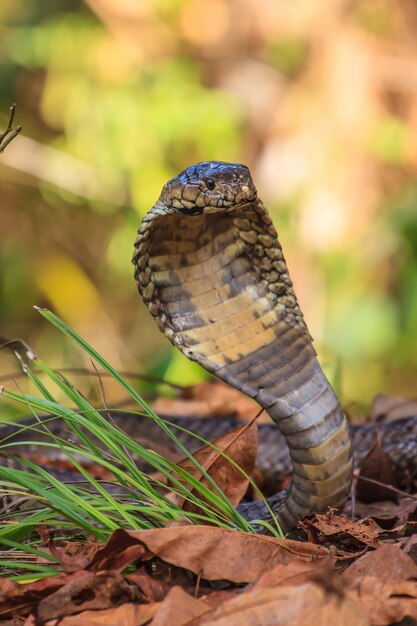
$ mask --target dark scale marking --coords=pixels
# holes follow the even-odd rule
[[[238,361],[232,362],[227,364],[227,373],[239,376],[240,380],[253,381],[258,381],[269,374],[276,366],[280,366],[287,358],[288,352],[299,338],[295,333],[294,329],[288,326],[283,329],[283,325],[278,323],[276,331],[277,341],[261,348],[251,354],[244,357]],[[301,343],[303,344],[308,341],[308,338],[302,338]],[[292,352],[290,350],[289,355],[291,356]]]
[[[274,367],[268,373],[256,378],[257,382],[265,390],[272,390],[273,394],[278,381],[289,392],[295,386],[299,386],[296,380],[289,381],[290,377],[292,379],[310,362],[315,356],[315,352],[304,346],[304,349],[288,351],[281,358],[271,359],[270,363],[274,363]],[[303,380],[306,374],[303,373]]]
[[[285,399],[291,393],[305,386],[306,383],[311,380],[314,373],[318,371],[318,363],[315,357],[311,356],[307,362],[303,362],[300,367],[266,389],[266,388],[257,395],[257,401],[267,409],[268,409],[274,405],[277,398],[281,398]],[[270,417],[276,418],[275,414]],[[303,397],[304,405],[306,401]]]
[[[286,437],[287,445],[291,448],[295,448],[299,449],[300,447],[311,448],[315,447],[323,441],[325,437],[334,432],[340,427],[343,421],[343,417],[335,407],[328,416],[327,415],[316,423],[312,424],[308,429],[296,431],[292,434],[283,433]]]
[[[221,298],[220,295],[216,304],[199,309],[207,315],[211,315],[214,310],[218,311],[218,304],[222,304],[222,310],[225,310],[225,303],[230,303],[229,310],[226,309],[227,313],[222,315],[221,319],[226,320],[235,315],[239,312],[234,310],[234,304],[237,302],[231,299],[229,293],[225,298]],[[242,290],[239,296],[244,296],[244,299],[247,305],[239,309],[240,315],[252,314],[254,302],[252,301],[250,297],[246,297],[247,293],[251,290],[251,283],[247,286],[249,287]],[[258,296],[258,303],[260,300],[264,301],[267,294],[267,289],[260,286]],[[267,307],[265,304],[265,312],[272,308],[269,303]]]
[[[308,379],[301,383],[299,387],[293,387],[291,391],[287,391],[285,396],[277,396],[274,402],[268,406],[269,414],[276,420],[280,420],[298,413],[303,412],[305,406],[309,406],[309,410],[311,410],[310,406],[313,398],[315,403],[325,388],[328,388],[328,382],[319,368],[313,361],[307,364],[313,372]]]
[[[295,409],[290,415],[279,418],[277,413],[277,419],[279,419],[279,426],[282,433],[286,435],[303,430],[317,421],[323,418],[326,413],[334,411],[337,407],[337,399],[333,391],[327,387],[318,388],[317,394],[304,403],[301,409]]]
[[[168,273],[168,278],[164,274],[165,270],[161,267],[153,273],[153,280],[157,286],[179,286],[186,285],[187,290],[200,296],[199,290],[203,293],[202,287],[205,283],[204,278],[211,279],[217,275],[222,279],[222,275],[231,276],[239,276],[248,269],[249,262],[247,259],[238,261],[235,257],[218,266],[220,267],[215,272],[210,271],[210,267],[207,263],[203,264],[195,265],[191,274],[189,271],[184,272],[179,265],[173,267],[171,272]],[[193,288],[193,284],[196,285],[196,289]]]
[[[182,242],[193,246],[193,251],[188,254],[189,267],[192,268],[200,265],[209,261],[216,260],[216,256],[213,252],[213,241],[208,241],[204,240],[204,244],[196,250],[197,242],[189,241]],[[218,250],[217,254],[219,259],[226,257],[230,249],[237,241],[233,233],[221,233],[216,237],[222,241],[218,243]],[[174,267],[178,262],[179,257],[178,250],[178,244],[169,261]],[[152,261],[151,263],[154,269],[163,269],[157,264],[162,261],[157,257],[158,263]],[[198,259],[196,263],[192,263],[191,260],[198,254]],[[165,255],[161,255],[162,259]]]
[[[236,329],[229,330],[223,334],[223,338],[233,337],[235,340],[233,344],[228,343],[226,352],[229,352],[231,350],[237,350],[241,346],[250,346],[251,340],[247,338],[246,333],[244,336],[243,331],[247,330],[247,326],[251,325],[254,326],[255,320],[251,319],[247,319],[244,324],[240,325],[238,329],[240,336],[236,341]],[[265,330],[269,328],[272,329],[275,323],[275,319],[270,315],[272,311],[266,311],[264,316],[269,315],[270,319],[271,318],[268,324],[265,321],[263,325]],[[264,334],[258,333],[260,338],[264,337]]]
[[[173,279],[172,286],[164,286],[160,288],[160,297],[163,302],[176,302],[191,297],[203,296],[209,294],[213,291],[212,286],[208,290],[204,280],[198,279],[184,283],[179,283],[179,277],[172,271]],[[247,273],[246,268],[243,264],[235,262],[234,259],[227,267],[222,269],[219,273],[219,277],[224,284],[230,285],[230,291],[233,296],[233,290],[239,290],[235,293],[240,293],[242,287],[253,283],[252,279]]]
[[[162,309],[169,318],[171,328],[177,332],[180,332],[204,326],[205,324],[197,312],[190,306],[188,301],[184,300],[182,304],[184,307],[181,315],[174,317],[170,316],[170,307],[175,306],[176,311],[179,308],[173,303],[163,304]]]
[[[294,447],[290,448],[290,456],[294,463],[300,463],[304,465],[315,464],[319,465],[324,463],[325,460],[335,455],[345,448],[347,443],[344,438],[339,436],[335,437],[341,429],[340,426],[336,431],[329,434],[325,441],[326,442],[325,451],[317,457],[317,451],[313,448],[296,448]]]

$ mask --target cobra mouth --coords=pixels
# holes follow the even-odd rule
[[[182,215],[192,216],[212,214],[219,213],[230,213],[236,210],[240,210],[250,206],[255,202],[257,198],[257,193],[252,198],[239,202],[229,206],[222,205],[218,206],[210,206],[202,207],[194,206],[191,208],[176,208],[176,212],[180,213]]]
[[[202,215],[206,210],[207,209],[195,206],[189,209],[185,208],[176,208],[176,212],[177,212],[182,215],[191,216]]]

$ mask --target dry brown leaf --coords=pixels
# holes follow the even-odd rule
[[[59,626],[143,626],[149,623],[154,616],[158,608],[159,603],[147,605],[138,605],[130,603],[126,603],[118,607],[95,611],[84,611],[76,615],[72,615],[65,617],[59,621]],[[45,623],[45,626],[52,626],[56,624],[56,620]]]
[[[401,522],[417,522],[417,503],[415,499],[409,498],[403,498],[398,505],[399,514]]]
[[[378,547],[380,543],[378,538],[381,530],[373,520],[369,518],[351,522],[346,518],[332,511],[322,515],[315,515],[311,520],[306,519],[299,523],[299,527],[305,530],[310,536],[314,536],[318,542],[321,534],[326,538],[332,537],[332,541],[335,541],[335,536],[341,543],[342,539],[346,544],[346,539],[374,548]]]
[[[189,570],[208,580],[224,579],[236,583],[244,583],[256,580],[262,573],[280,563],[288,563],[294,559],[310,561],[322,558],[329,553],[325,548],[312,544],[282,539],[207,526],[187,526],[138,531],[115,530],[107,545],[107,549],[110,554],[113,541],[118,545],[123,541],[123,534],[144,544],[148,550],[164,561]]]
[[[334,571],[334,560],[329,556],[315,561],[308,562],[297,560],[290,561],[288,564],[279,564],[272,569],[264,573],[254,585],[253,589],[264,587],[277,587],[283,585],[299,585],[308,582],[317,582],[327,589],[340,592],[341,588],[341,582],[340,578]]]
[[[93,536],[89,536],[86,541],[67,541],[65,540],[57,541],[53,539],[53,534],[47,526],[40,524],[35,527],[36,532],[39,534],[43,551],[48,552],[57,559],[66,572],[74,572],[84,569],[89,563],[96,553],[103,548],[105,544],[97,539]],[[45,562],[45,558],[43,560],[39,562]]]
[[[66,584],[40,601],[37,610],[37,615],[40,622],[78,613],[83,610],[102,609],[109,608],[115,605],[143,600],[140,592],[136,585],[131,584],[118,573],[110,572],[102,572],[96,573],[81,571]]]
[[[209,445],[203,446],[193,456],[218,486],[229,500],[234,507],[239,503],[247,490],[248,480],[242,473],[239,467],[250,477],[255,465],[257,449],[257,425],[254,419],[249,422],[223,435],[215,440],[213,444],[218,450]],[[215,491],[208,481],[202,475],[198,468],[189,458],[185,458],[177,464],[212,491]],[[189,501],[175,495],[173,500],[187,512],[201,512],[201,508]],[[239,466],[235,467],[222,453],[223,452]],[[191,493],[199,495],[194,488],[190,488]],[[204,498],[198,497],[204,502]]]
[[[190,624],[194,619],[199,618],[212,609],[205,603],[203,599],[198,599],[194,598],[188,594],[180,587],[176,585],[168,594],[163,602],[159,606],[152,622],[152,626],[184,626]]]
[[[399,504],[399,517],[401,521],[391,530],[385,532],[384,536],[398,537],[411,536],[417,532],[417,504],[415,500],[404,498]]]
[[[145,598],[146,602],[153,603],[159,602],[163,600],[172,587],[172,584],[164,582],[158,578],[151,576],[146,572],[145,567],[142,566],[134,573],[126,575],[125,578],[136,585],[140,590]]]
[[[396,502],[398,498],[397,494],[381,485],[378,485],[361,480],[361,478],[368,478],[389,486],[398,487],[394,470],[393,464],[388,454],[383,448],[380,430],[376,428],[376,437],[375,444],[362,461],[359,473],[356,489],[357,498],[363,502],[370,503],[386,500],[390,500]]]
[[[64,574],[57,576],[53,576],[25,585],[21,585],[6,579],[0,579],[0,616],[14,614],[28,615],[33,607],[43,598],[54,592],[64,585],[73,580],[78,575],[73,573],[71,574]]]
[[[356,516],[363,518],[370,517],[384,530],[391,529],[399,521],[401,512],[400,505],[391,501],[385,501],[365,504],[356,500],[354,509]],[[348,510],[344,511],[346,516],[348,516]]]
[[[417,566],[417,534],[414,534],[409,538],[404,546],[404,552],[410,556],[410,557]]]
[[[118,530],[113,533],[105,546],[95,554],[88,566],[85,569],[97,572],[103,570],[122,571],[132,563],[139,560],[145,560],[151,557],[150,553],[145,549],[144,545],[139,543],[134,539],[121,530]]]
[[[68,541],[56,542],[52,540],[48,542],[48,548],[50,552],[61,564],[65,571],[70,572],[74,572],[86,568],[96,553],[104,547],[104,543],[91,539],[86,542]]]
[[[366,504],[358,501],[355,505],[355,513],[361,517],[371,517],[383,529],[380,534],[381,537],[400,537],[406,535],[411,535],[417,531],[417,500],[403,497],[398,503],[388,501]],[[348,516],[348,508],[344,513]]]
[[[413,562],[412,558],[399,549],[399,546],[391,545],[382,545],[375,551],[365,554],[348,567],[348,569],[343,572],[342,577],[346,583],[359,577],[362,578],[366,576],[376,576],[382,581],[389,581],[393,582],[406,581],[412,579],[417,579],[417,565]]]
[[[417,620],[417,582],[390,582],[382,581],[377,577],[368,577],[361,579],[355,579],[350,586],[346,588],[346,593],[368,616],[372,626],[385,626],[402,621],[407,616],[412,619]]]
[[[218,608],[220,605],[236,596],[236,595],[240,595],[241,591],[240,587],[235,586],[233,587],[229,586],[229,588],[220,590],[212,591],[208,593],[201,596],[204,600],[207,605],[212,609]]]
[[[227,601],[212,613],[198,621],[192,622],[192,626],[279,626],[335,626],[369,626],[369,622],[363,610],[349,599],[333,593],[329,593],[317,584],[310,583],[299,586],[285,586],[277,588],[258,588]]]

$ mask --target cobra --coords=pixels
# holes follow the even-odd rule
[[[282,529],[292,529],[303,516],[343,506],[349,492],[352,474],[352,449],[347,420],[336,396],[322,370],[296,297],[277,234],[267,210],[259,198],[248,168],[244,165],[213,161],[199,163],[188,168],[165,185],[158,200],[144,218],[138,232],[133,260],[139,292],[160,329],[178,349],[219,378],[253,398],[269,415],[285,437],[293,466],[293,480],[289,489],[270,502]],[[247,507],[247,516],[252,517],[262,510],[256,504]]]

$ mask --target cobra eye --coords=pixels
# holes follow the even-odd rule
[[[205,181],[206,185],[209,190],[214,190],[216,185],[215,181],[213,179],[209,178],[208,177]]]

